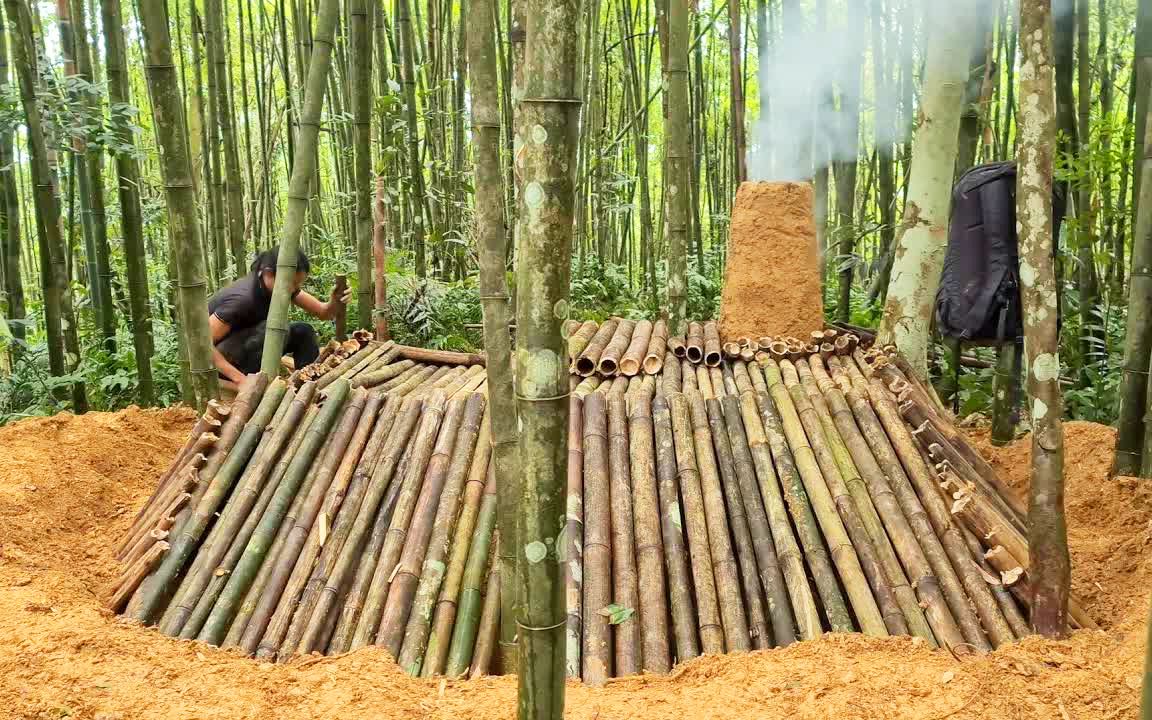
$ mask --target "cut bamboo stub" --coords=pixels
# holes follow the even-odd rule
[[[690,340],[669,337],[667,323],[613,319],[601,324],[567,322],[564,328],[572,355],[565,531],[556,552],[565,573],[566,674],[594,685],[633,672],[662,672],[699,654],[765,648],[836,631],[914,635],[961,653],[1010,642],[1026,633],[1028,545],[1008,502],[998,496],[1001,481],[944,416],[925,405],[888,355],[864,352],[851,334],[821,331],[796,338],[740,337],[721,347],[708,322],[689,323]],[[285,661],[307,652],[342,653],[370,644],[382,644],[413,676],[476,676],[492,670],[501,642],[496,479],[482,368],[471,355],[439,355],[354,337],[296,376],[299,391],[272,382],[260,397],[253,379],[232,408],[214,404],[191,432],[116,547],[122,571],[101,598],[131,617],[146,612],[167,633],[234,648],[267,661]],[[165,566],[167,592],[144,595],[136,586]],[[1075,597],[1069,613],[1077,626],[1095,625]],[[310,374],[330,378],[320,393]],[[595,371],[606,359],[613,377]],[[856,367],[867,354],[874,365]]]

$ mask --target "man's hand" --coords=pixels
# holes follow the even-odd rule
[[[330,302],[342,305],[346,305],[351,301],[352,293],[350,287],[346,286],[342,289],[338,287],[333,288],[330,298]]]

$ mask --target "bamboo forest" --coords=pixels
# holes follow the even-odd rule
[[[2,0],[0,27],[0,512],[9,525],[0,548],[0,703],[15,718],[517,718],[521,720],[846,717],[1152,719],[1152,0]]]

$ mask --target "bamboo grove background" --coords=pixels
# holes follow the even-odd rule
[[[710,317],[718,304],[730,207],[738,183],[747,177],[744,153],[762,141],[759,118],[772,112],[773,87],[760,81],[760,66],[790,35],[820,29],[849,43],[859,62],[822,101],[850,120],[857,160],[829,163],[819,142],[812,147],[818,230],[825,251],[828,316],[866,326],[878,320],[903,204],[923,74],[923,49],[932,37],[919,0],[700,0],[690,15],[689,108],[668,108],[662,87],[661,37],[667,32],[666,0],[603,0],[584,3],[581,31],[583,113],[579,139],[572,300],[578,317],[652,316],[666,287],[663,163],[667,112],[687,114],[690,138],[689,316]],[[168,246],[164,192],[137,4],[114,0],[6,0],[0,56],[0,307],[7,326],[0,381],[0,422],[27,414],[174,401],[180,398],[180,332],[175,321],[176,267]],[[468,0],[344,0],[341,9],[303,245],[314,262],[309,287],[326,297],[335,274],[357,275],[356,229],[358,193],[379,192],[386,240],[390,317],[398,341],[465,350],[480,344],[476,249],[472,236],[473,197],[466,34],[471,28]],[[207,263],[208,293],[244,272],[255,251],[278,243],[316,10],[311,0],[168,0],[167,12],[194,168],[193,184]],[[1146,94],[1134,92],[1137,56],[1137,0],[1054,0],[1060,179],[1073,197],[1060,246],[1068,414],[1109,421],[1115,412],[1132,235],[1133,143]],[[1018,44],[1015,2],[994,0],[969,64],[957,168],[1014,157]],[[39,233],[33,193],[45,189],[35,176],[20,86],[19,39],[35,50],[34,92],[63,217],[61,238]],[[495,3],[506,206],[515,213],[511,111],[524,30],[518,0]],[[968,412],[988,407],[995,353],[976,348],[960,381],[960,399]],[[353,148],[370,141],[371,189],[357,182]],[[136,165],[139,182],[125,189],[116,181],[121,162]],[[349,306],[349,326],[360,325],[371,296]],[[64,319],[59,333],[50,330],[57,309]]]

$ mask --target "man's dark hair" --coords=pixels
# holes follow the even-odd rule
[[[257,272],[269,271],[275,273],[276,271],[279,249],[278,245],[258,253],[251,267],[251,270]],[[302,250],[299,250],[296,266],[296,270],[306,274],[310,272],[310,261]]]

